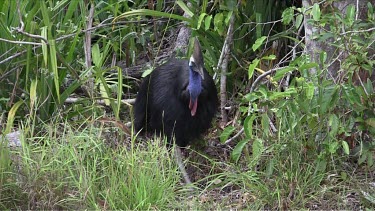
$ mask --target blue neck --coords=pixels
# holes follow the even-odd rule
[[[202,78],[201,78],[200,74],[192,69],[192,66],[189,66],[189,80],[188,89],[190,93],[190,97],[192,101],[196,101],[198,97],[201,92],[202,88],[201,82]]]

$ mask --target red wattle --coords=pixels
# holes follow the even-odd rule
[[[192,102],[191,98],[189,104],[189,108],[191,111],[191,116],[195,116],[197,108],[197,104],[198,100],[197,98],[192,104]]]

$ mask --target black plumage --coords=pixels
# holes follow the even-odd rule
[[[189,144],[210,128],[212,119],[217,111],[218,103],[217,92],[214,82],[209,74],[204,68],[203,58],[197,38],[195,41],[193,54],[189,60],[171,59],[166,63],[158,67],[148,76],[143,80],[135,102],[134,116],[135,120],[134,124],[136,132],[143,129],[143,131],[154,132],[165,135],[170,142],[175,135],[176,145],[183,147]]]

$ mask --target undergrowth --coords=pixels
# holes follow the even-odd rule
[[[22,148],[11,150],[2,145],[1,151],[1,204],[3,208],[31,209],[131,209],[145,210],[157,208],[162,209],[168,208],[175,199],[175,193],[178,189],[179,176],[176,166],[170,156],[170,150],[158,139],[145,143],[134,144],[134,139],[115,148],[109,146],[106,140],[98,135],[101,129],[90,126],[77,131],[65,124],[63,128],[47,126],[46,132],[38,136],[29,136],[25,131],[21,137]],[[25,194],[14,194],[16,190],[21,191]]]
[[[291,141],[291,137],[277,140],[270,139],[260,154],[250,153],[237,163],[226,162],[201,152],[207,169],[201,168],[199,174],[194,176],[196,191],[190,192],[181,182],[181,176],[173,157],[173,153],[159,137],[143,142],[135,141],[136,136],[121,139],[115,147],[110,142],[125,136],[114,136],[116,128],[97,126],[90,124],[73,127],[65,122],[64,124],[46,125],[38,134],[32,135],[27,126],[20,127],[22,148],[10,148],[3,144],[1,145],[0,180],[0,208],[5,209],[130,209],[136,210],[173,209],[275,209],[279,208],[288,209],[308,208],[325,209],[358,209],[360,205],[369,208],[373,207],[374,184],[371,180],[373,171],[364,165],[353,164],[344,159],[336,158],[323,171],[317,158],[308,154],[302,141],[298,140]],[[188,166],[201,164],[194,160],[194,155],[190,155]]]

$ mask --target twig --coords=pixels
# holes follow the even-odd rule
[[[348,34],[357,33],[370,32],[375,30],[375,27],[372,27],[372,28],[361,30],[351,31],[347,31],[340,34],[340,35],[344,35]]]
[[[256,80],[253,83],[249,91],[249,93],[252,93],[255,89],[258,84],[261,80],[277,70],[283,69],[285,67],[280,67],[278,68],[274,68],[269,70],[258,76]]]
[[[22,51],[11,56],[1,61],[0,60],[0,64],[6,63],[7,62],[22,55],[27,52],[27,50],[23,50],[25,51]],[[34,46],[36,47],[33,47],[32,51],[33,49],[33,51],[42,46]]]
[[[357,0],[356,3],[356,13],[355,20],[358,20],[359,12],[359,0]]]
[[[234,140],[244,132],[244,127],[242,127],[240,131],[232,137],[226,141],[225,141],[224,145],[225,143],[225,145],[230,143],[230,142]]]
[[[106,21],[108,20],[106,20],[94,27],[89,28],[82,30],[78,32],[73,33],[57,38],[56,37],[56,42],[64,40],[68,38],[73,37],[77,35],[77,33],[84,33],[88,31],[92,31],[109,26],[117,25],[121,26],[121,24],[134,23],[151,22],[147,20],[131,21],[121,21],[114,23],[101,24]],[[7,62],[24,54],[28,51],[26,50],[19,52],[5,59],[0,61],[0,64],[6,63]],[[33,47],[33,51],[41,47],[41,46],[40,42],[37,46]],[[21,44],[23,43],[18,43]],[[19,42],[18,40],[17,42]]]
[[[36,35],[28,33],[24,31],[24,27],[25,25],[22,19],[22,16],[20,8],[19,1],[17,1],[17,9],[19,17],[20,25],[22,26],[15,28],[16,31],[29,37],[43,40],[46,44],[48,44],[48,40],[43,37],[39,35]]]
[[[23,41],[19,41],[9,40],[1,38],[0,37],[0,41],[2,41],[15,44],[21,44],[32,45],[36,45],[40,46],[43,44],[41,43],[31,42]]]
[[[281,86],[285,91],[288,88],[291,74],[289,71],[287,74],[286,72],[286,79],[285,77],[282,83]],[[294,43],[294,47],[292,49],[292,61],[295,60],[295,59],[297,55],[297,45],[298,47],[301,41],[299,42],[295,41]],[[301,33],[303,28],[304,28],[302,23],[298,28],[297,35],[295,36],[299,37]],[[278,65],[279,67],[280,62],[282,62],[281,59]],[[305,39],[300,39],[303,40]]]
[[[249,93],[252,93],[261,80],[265,78],[265,77],[278,70],[283,69],[283,67],[279,68],[274,68],[265,72],[262,74],[258,76],[258,77],[253,83],[249,91]],[[224,144],[228,144],[229,143],[235,139],[239,136],[244,132],[244,128],[242,127],[240,131],[232,137],[225,142]],[[275,132],[277,131],[276,127],[270,121],[271,125],[271,129]]]
[[[227,33],[227,36],[224,43],[223,48],[218,64],[218,70],[220,67],[221,71],[220,90],[220,98],[221,122],[221,126],[225,125],[228,121],[227,111],[225,108],[227,101],[226,82],[227,74],[228,62],[230,54],[230,45],[232,44],[233,34],[233,29],[235,17],[234,13],[233,13],[230,19],[229,25]]]
[[[84,33],[89,32],[102,28],[109,26],[119,25],[119,27],[123,24],[125,25],[131,23],[142,23],[146,22],[150,23],[151,21],[146,20],[132,21],[120,21],[112,23],[108,23],[104,24],[102,23],[108,20],[105,20],[96,26],[79,31],[78,33]],[[70,34],[62,36],[63,37],[56,38],[56,41],[60,41],[65,39],[68,38],[73,37],[77,35],[77,32]]]
[[[85,41],[84,45],[85,59],[86,68],[90,69],[92,66],[92,61],[91,52],[92,54],[91,47],[91,31],[86,31],[85,34]],[[86,90],[88,94],[89,93],[91,97],[93,97],[94,83],[92,76],[91,78],[92,73],[90,70],[88,73],[88,78]],[[88,29],[92,27],[94,12],[94,7],[95,9],[94,3],[91,3],[90,5],[89,16],[88,14],[86,29]]]
[[[76,103],[80,101],[85,100],[85,98],[78,98],[70,97],[65,100],[65,103]],[[121,100],[122,103],[131,105],[135,103],[135,99],[125,99]],[[95,102],[98,104],[102,105],[106,105],[105,101],[103,100],[96,100]]]

